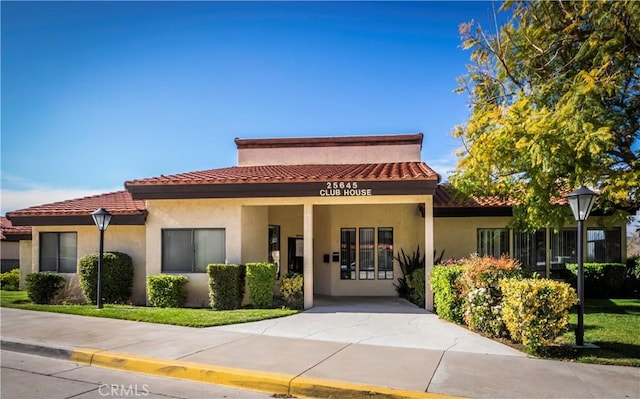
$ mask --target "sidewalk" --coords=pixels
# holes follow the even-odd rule
[[[236,331],[240,326],[219,327],[202,329],[1,308],[2,349],[28,352],[48,356],[63,357],[84,364],[220,384],[300,397],[365,397],[406,398],[459,396],[483,398],[640,398],[640,369],[611,366],[590,365],[530,358],[518,353],[501,354],[466,350],[464,345],[453,345],[449,348],[431,349],[391,345],[392,336],[363,339],[376,344],[355,343],[336,338],[323,340],[321,320],[314,321],[312,311],[299,314],[300,326],[317,331],[308,335],[314,339],[265,335],[265,329],[257,323],[246,324],[243,328],[261,330],[253,333]],[[347,313],[334,315],[343,322],[365,325],[364,317],[375,326],[379,321],[372,314]],[[295,330],[290,318],[273,320],[268,330]],[[407,336],[398,325],[396,341],[402,343]],[[458,336],[454,340],[471,342],[472,337]],[[414,317],[420,320],[432,320],[423,317],[419,311]],[[324,316],[334,314],[325,308]],[[429,329],[425,325],[415,331]]]

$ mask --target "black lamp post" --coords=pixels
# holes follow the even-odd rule
[[[583,222],[588,218],[596,198],[597,194],[582,185],[581,187],[567,195],[567,199],[578,225],[577,250],[577,257],[578,269],[577,273],[578,305],[578,325],[576,331],[576,346],[584,346],[584,281],[583,258]]]
[[[97,274],[97,308],[100,309],[102,308],[101,280],[102,275],[103,255],[104,233],[108,226],[113,215],[103,208],[99,208],[91,214],[94,221],[100,232],[100,237],[99,258]]]

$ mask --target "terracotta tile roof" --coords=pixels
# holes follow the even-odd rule
[[[146,217],[147,213],[145,201],[139,200],[134,200],[128,190],[109,193],[58,202],[31,207],[6,213],[7,218],[11,219],[14,225],[22,225],[27,224],[38,225],[34,223],[28,223],[34,221],[39,222],[45,225],[54,224],[55,218],[68,218],[62,224],[93,224],[89,214],[102,206],[114,215],[113,224],[117,218],[124,224],[137,224]],[[137,223],[131,221],[137,219]]]
[[[439,184],[434,195],[434,208],[480,208],[503,207],[511,207],[517,202],[512,199],[505,200],[495,196],[479,197],[475,196],[469,197],[465,197],[461,195],[449,184]]]
[[[423,133],[415,133],[413,134],[385,135],[361,136],[318,137],[273,138],[253,139],[246,139],[236,138],[235,142],[238,149],[257,148],[277,148],[308,147],[361,146],[386,145],[393,145],[422,144],[423,138]]]
[[[16,237],[25,236],[31,236],[32,230],[32,226],[14,226],[10,220],[5,217],[0,217],[0,240],[11,240]]]
[[[448,183],[438,185],[434,197],[434,207],[443,208],[484,208],[507,207],[512,207],[518,203],[518,200],[514,198],[505,199],[495,196],[490,196],[482,197],[476,196],[466,197],[460,194]],[[552,204],[562,206],[567,205],[566,197],[552,199]]]
[[[432,169],[422,162],[405,162],[401,163],[371,164],[319,165],[293,165],[253,166],[233,167],[155,177],[124,182],[126,188],[151,185],[186,185],[256,183],[294,183],[325,182],[339,180],[377,181],[438,181],[439,177]]]

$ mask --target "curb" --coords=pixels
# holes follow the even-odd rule
[[[460,399],[464,397],[458,396],[414,391],[354,383],[320,379],[283,374],[242,369],[175,360],[88,348],[53,347],[26,341],[1,339],[2,349],[69,360],[76,363],[91,366],[194,381],[264,392],[271,394],[304,398],[387,399]]]

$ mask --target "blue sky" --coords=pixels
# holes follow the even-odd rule
[[[235,138],[357,135],[424,132],[423,160],[443,176],[454,167],[459,141],[450,136],[455,125],[463,123],[468,116],[467,97],[455,94],[456,78],[464,74],[470,53],[460,48],[458,24],[474,20],[486,27],[497,4],[487,2],[30,2],[1,2],[2,78],[1,164],[2,213],[24,207],[123,189],[125,180],[236,165]]]

